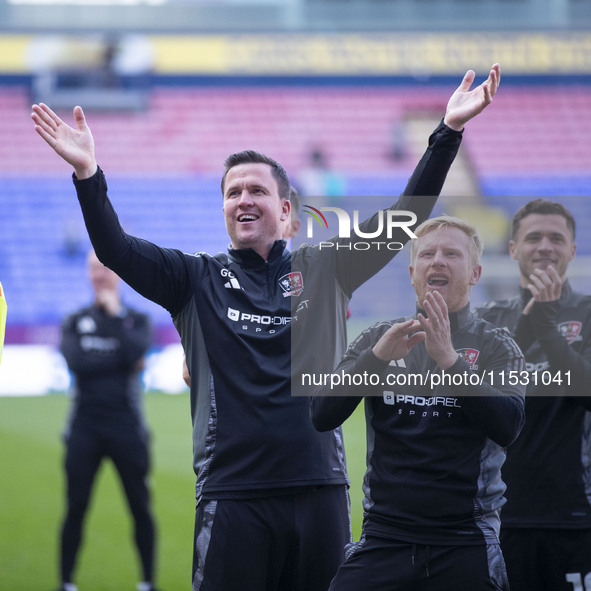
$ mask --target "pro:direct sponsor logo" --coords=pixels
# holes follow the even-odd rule
[[[263,332],[263,326],[267,333],[274,333],[277,331],[272,326],[284,326],[291,323],[291,316],[279,316],[263,315],[247,313],[229,307],[227,313],[227,317],[234,322],[243,322],[241,329],[245,330],[254,329],[255,332]]]
[[[391,391],[383,391],[383,399],[385,404],[396,407],[396,415],[403,416],[421,418],[425,418],[429,417],[437,420],[444,417],[451,419],[454,415],[454,409],[461,408],[461,404],[457,398],[449,396],[420,396],[397,394]]]
[[[417,406],[437,406],[461,408],[461,405],[456,397],[436,396],[427,396],[429,397],[419,396],[398,394],[388,391],[384,391],[384,401],[388,404],[409,404]],[[386,401],[386,394],[388,398]]]

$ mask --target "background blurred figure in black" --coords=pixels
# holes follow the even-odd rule
[[[135,523],[135,540],[141,562],[143,579],[137,586],[138,591],[155,591],[152,583],[154,566],[155,527],[150,508],[150,498],[147,481],[149,466],[148,431],[143,418],[139,372],[143,368],[144,356],[151,343],[151,327],[148,317],[123,305],[118,289],[119,277],[98,260],[93,251],[88,255],[88,272],[95,294],[94,302],[71,315],[63,322],[61,350],[74,377],[73,403],[65,435],[66,446],[67,510],[61,533],[61,591],[77,591],[72,581],[77,554],[81,544],[84,518],[89,501],[94,480],[103,458],[111,458],[119,474]]]

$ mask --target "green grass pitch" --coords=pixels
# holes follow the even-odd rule
[[[58,534],[64,507],[63,449],[61,434],[67,415],[69,402],[67,396],[56,394],[42,397],[22,398],[0,397],[0,564],[0,588],[22,591],[53,591],[58,585]],[[152,393],[145,396],[146,411],[152,434],[152,459],[153,504],[158,530],[157,584],[165,591],[177,591],[190,588],[194,510],[194,475],[192,471],[191,423],[188,395],[168,395]],[[110,463],[104,463],[98,476],[86,521],[85,536],[78,562],[77,582],[81,591],[133,591],[140,574],[132,534],[132,524],[116,474]],[[361,484],[365,466],[365,431],[362,407],[344,424],[351,489],[353,536],[358,539],[361,527]]]

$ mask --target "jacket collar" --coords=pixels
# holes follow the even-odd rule
[[[273,264],[277,261],[281,260],[284,256],[290,256],[286,249],[286,245],[287,243],[285,239],[275,240],[273,245],[266,261],[257,253],[252,249],[234,249],[229,244],[228,249],[229,257],[235,262],[242,266],[251,267],[262,267],[266,264]]]

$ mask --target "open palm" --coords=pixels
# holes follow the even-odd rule
[[[475,78],[475,73],[472,69],[466,73],[460,85],[453,94],[448,102],[444,121],[450,127],[457,130],[461,130],[468,121],[484,110],[487,105],[490,104],[500,84],[500,68],[499,64],[494,64],[486,81],[470,91],[470,88]]]
[[[78,179],[87,178],[96,172],[96,162],[94,152],[94,141],[81,107],[75,107],[73,113],[76,126],[76,130],[63,122],[47,105],[41,103],[32,107],[33,111],[31,116],[35,124],[35,130],[63,159],[74,167]]]

